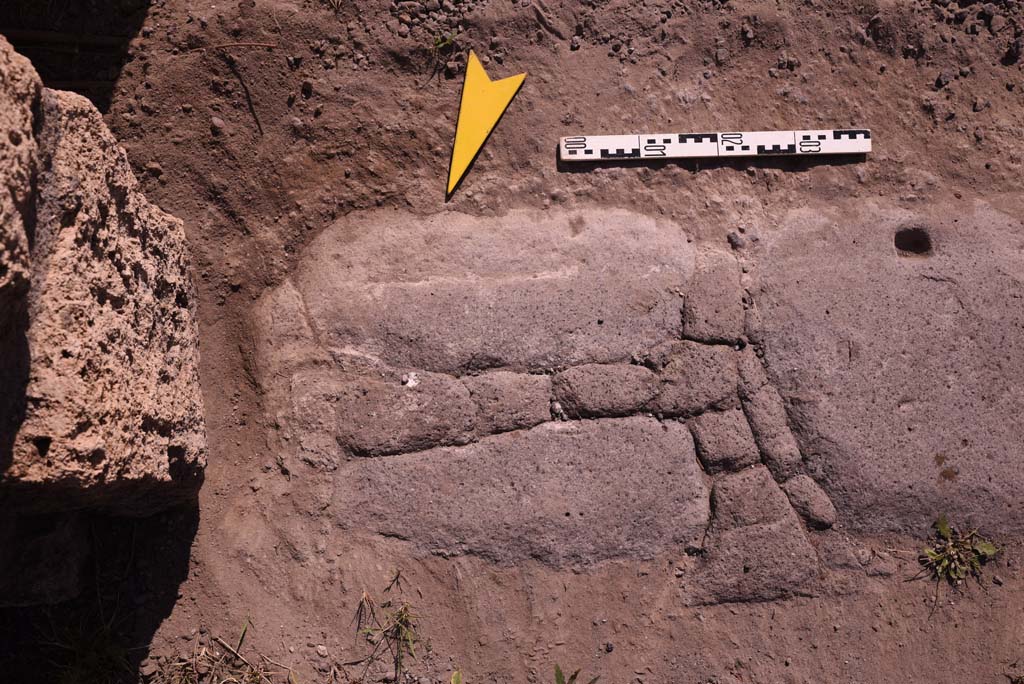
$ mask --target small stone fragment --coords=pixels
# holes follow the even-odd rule
[[[1002,63],[1007,66],[1016,64],[1024,53],[1024,37],[1020,37],[1010,43],[1002,60]]]
[[[778,479],[783,480],[793,475],[802,458],[799,448],[793,435],[790,431],[783,401],[778,392],[771,384],[763,386],[743,401],[743,406],[764,462]]]
[[[211,132],[215,135],[220,135],[224,133],[225,127],[225,123],[220,117],[213,116],[210,121]]]
[[[151,659],[147,658],[140,663],[138,667],[138,674],[147,679],[154,676],[158,671],[158,664]]]
[[[786,481],[782,486],[795,510],[804,518],[809,526],[819,529],[826,529],[831,527],[837,522],[837,512],[830,498],[812,478],[804,474],[800,474]]]

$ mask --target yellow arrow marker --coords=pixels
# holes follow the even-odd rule
[[[491,81],[475,53],[470,51],[462,94],[457,126],[450,163],[446,197],[446,201],[451,197],[505,111],[523,84],[526,74],[520,74],[496,81]]]

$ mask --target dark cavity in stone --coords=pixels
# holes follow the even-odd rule
[[[924,256],[929,255],[932,251],[932,242],[929,234],[926,229],[918,227],[902,228],[896,232],[894,238],[894,245],[901,256]]]

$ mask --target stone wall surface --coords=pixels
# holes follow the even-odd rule
[[[330,514],[345,532],[404,540],[420,551],[445,556],[473,555],[506,565],[533,559],[559,568],[685,551],[687,579],[680,598],[688,604],[767,599],[813,592],[822,570],[800,512],[815,515],[815,530],[822,529],[821,502],[805,506],[808,487],[790,487],[802,507],[796,510],[780,485],[803,468],[783,403],[744,334],[745,305],[737,257],[722,249],[696,249],[683,226],[624,211],[603,210],[564,215],[557,212],[512,212],[498,219],[452,213],[428,217],[400,214],[345,219],[314,240],[289,278],[263,296],[254,310],[258,365],[269,417],[288,470],[333,481]],[[790,447],[796,458],[774,468],[779,444]],[[765,554],[765,543],[785,545],[786,554]]]
[[[671,548],[680,551],[680,601],[689,604],[771,600],[851,586],[848,530],[919,532],[941,512],[997,530],[1017,530],[1019,424],[1001,417],[1020,410],[1020,281],[1020,225],[988,206],[953,221],[886,207],[845,207],[828,212],[793,212],[771,227],[749,227],[744,244],[697,247],[684,226],[623,211],[513,212],[496,219],[454,213],[425,217],[399,213],[343,218],[313,241],[283,284],[266,292],[254,309],[259,375],[284,462],[332,483],[331,516],[348,532],[403,540],[424,553],[479,556],[505,564],[533,558],[555,566],[655,556]],[[909,225],[931,234],[932,248],[921,255],[900,250],[899,232]]]
[[[779,457],[773,466],[787,478],[795,472],[785,454],[795,454],[832,499],[847,527],[865,532],[926,530],[940,513],[995,534],[1019,534],[1024,528],[1022,451],[1024,399],[1024,224],[1016,217],[981,202],[908,211],[884,205],[838,206],[830,211],[794,211],[763,237],[764,248],[752,273],[750,333],[762,350],[774,383],[754,393],[752,417],[770,416],[764,392],[781,394],[797,445],[767,429],[754,432]],[[807,498],[807,482],[787,490]],[[900,241],[909,232],[921,240]]]

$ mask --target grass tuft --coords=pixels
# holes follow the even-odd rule
[[[196,644],[190,657],[183,657],[159,662],[156,671],[147,681],[151,684],[206,684],[211,683],[250,684],[299,684],[292,670],[259,653],[254,653],[247,656],[242,654],[242,649],[247,632],[251,623],[246,620],[236,644],[232,645],[220,637],[214,636],[210,645],[202,646]]]
[[[364,591],[358,605],[354,619],[357,635],[362,635],[371,646],[370,654],[344,665],[364,665],[362,681],[370,667],[379,662],[390,662],[394,672],[393,681],[400,682],[408,659],[416,660],[416,648],[420,640],[417,625],[418,618],[410,603],[390,597],[379,605],[368,592]],[[402,571],[398,571],[384,590],[387,594],[393,589],[402,590]]]
[[[964,533],[950,525],[944,514],[933,524],[934,534],[930,545],[922,550],[919,559],[923,572],[938,582],[945,582],[956,588],[969,577],[980,579],[982,565],[995,558],[999,550],[991,541],[983,537],[975,529]]]
[[[557,663],[554,668],[555,680],[555,684],[576,684],[577,679],[582,671],[578,669],[570,675],[567,680],[559,665]],[[587,684],[596,684],[599,680],[601,676],[594,676]]]

